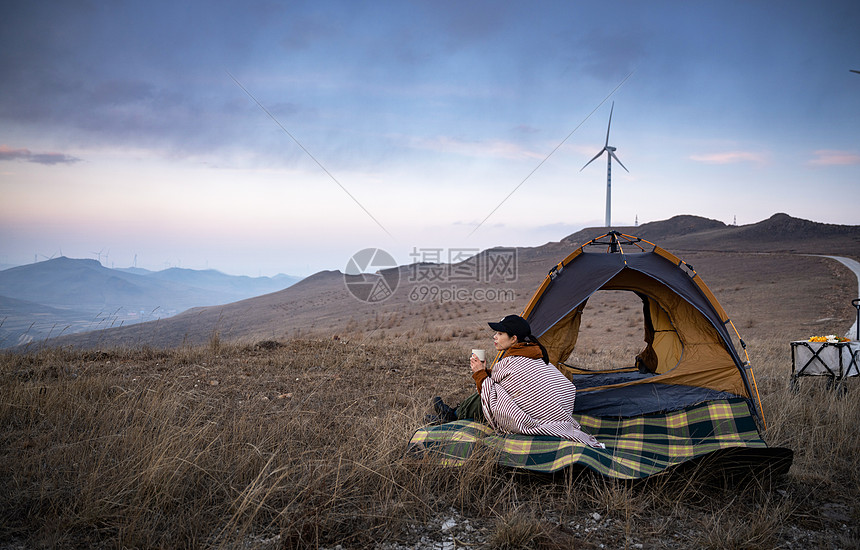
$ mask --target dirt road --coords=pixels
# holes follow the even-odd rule
[[[840,262],[853,271],[858,280],[858,297],[860,297],[860,263],[852,259],[843,257],[833,256],[824,256],[836,260]],[[845,335],[845,337],[854,339],[857,338],[857,323],[856,319],[853,325]]]

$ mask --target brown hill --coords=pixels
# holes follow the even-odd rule
[[[619,227],[614,229],[625,234],[634,235],[655,243],[668,250],[679,251],[766,252],[780,252],[839,255],[857,258],[860,253],[860,230],[858,226],[826,224],[792,217],[783,213],[779,213],[759,223],[740,226],[727,225],[719,221],[690,215],[679,215],[664,221],[652,222],[636,227]],[[605,228],[587,228],[564,238],[562,243],[581,244],[605,232]]]
[[[549,270],[580,244],[605,232],[604,228],[590,228],[539,247],[488,250],[462,264],[400,266],[400,282],[391,298],[375,304],[363,303],[350,294],[340,271],[322,271],[282,291],[221,306],[197,308],[164,320],[51,340],[55,344],[87,347],[132,346],[170,347],[226,340],[250,343],[300,336],[369,341],[377,339],[402,339],[405,344],[458,341],[465,347],[488,343],[489,331],[485,322],[522,309]],[[672,252],[694,266],[732,318],[743,337],[781,337],[787,341],[821,333],[846,333],[856,314],[849,301],[857,295],[857,281],[852,272],[834,260],[803,254],[829,254],[860,258],[860,227],[822,224],[778,214],[760,223],[738,227],[695,216],[677,216],[668,220],[617,230],[644,238]],[[583,320],[582,345],[598,344],[609,332],[614,339],[629,339],[631,348],[642,346],[635,318],[641,308],[635,298],[608,293],[588,301],[591,315]],[[453,273],[468,273],[495,255],[512,254],[516,254],[516,271],[505,280],[484,281],[473,278],[453,278]],[[432,280],[424,275],[438,269],[444,276]]]
[[[792,217],[783,213],[778,213],[763,221],[753,224],[738,226],[714,226],[707,229],[685,229],[659,236],[664,244],[677,250],[711,250],[745,252],[780,252],[837,255],[848,256],[857,258],[860,253],[860,231],[857,226],[825,224]]]
[[[724,229],[728,227],[720,221],[689,215],[678,215],[667,220],[647,223],[637,227],[630,226],[614,227],[613,229],[625,234],[637,236],[656,243],[675,236],[693,233],[698,233],[718,229]],[[563,243],[579,245],[606,232],[606,228],[586,228],[563,239]]]

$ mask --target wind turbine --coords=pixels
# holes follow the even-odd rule
[[[106,267],[109,257],[110,249],[108,249],[106,253],[104,247],[99,251],[92,251],[91,254],[97,255],[97,260],[99,264]],[[105,264],[102,264],[102,255],[104,258]]]
[[[629,172],[620,160],[615,154],[616,148],[608,145],[612,114],[614,107],[614,100],[611,109],[607,131],[606,140],[604,148],[587,163],[582,167],[581,171],[605,152],[607,153],[607,176],[606,199],[605,222],[606,228],[611,227],[611,167],[613,157],[629,174]]]

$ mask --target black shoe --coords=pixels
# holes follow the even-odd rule
[[[449,422],[457,420],[457,414],[455,409],[445,404],[439,395],[432,399],[432,404],[435,411],[444,422]]]

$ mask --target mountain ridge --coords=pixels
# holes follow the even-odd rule
[[[680,215],[661,221],[647,223],[637,227],[625,226],[611,229],[651,241],[665,249],[672,248],[679,250],[701,250],[716,246],[721,251],[762,252],[797,252],[857,255],[860,248],[860,232],[858,226],[822,223],[793,217],[783,213],[777,213],[762,221],[745,225],[728,225],[716,220],[690,215]],[[606,228],[587,228],[566,237],[561,241],[570,244],[581,244],[606,232]],[[834,237],[847,237],[847,242],[835,242],[829,246],[827,241]],[[846,243],[850,245],[847,251],[843,248]]]
[[[170,347],[187,344],[202,344],[214,337],[232,341],[250,341],[312,335],[323,336],[364,334],[370,337],[441,338],[461,337],[471,330],[483,330],[483,317],[496,318],[512,311],[520,311],[550,269],[584,242],[607,232],[607,228],[586,228],[561,240],[539,246],[514,248],[518,265],[515,280],[492,284],[513,298],[508,302],[491,303],[472,300],[462,303],[425,300],[416,290],[424,290],[421,282],[409,278],[411,266],[400,266],[400,284],[390,299],[376,304],[362,303],[348,292],[341,271],[321,271],[281,291],[219,306],[198,308],[158,322],[110,329],[91,335],[72,335],[53,340],[51,344],[84,346],[115,345]],[[833,296],[845,294],[856,279],[844,275],[835,262],[802,254],[829,254],[860,258],[860,226],[833,226],[777,214],[761,222],[744,226],[728,226],[715,220],[686,215],[633,228],[621,227],[612,229],[642,237],[681,257],[694,260],[698,271],[712,288],[724,289],[730,306],[735,305],[743,310],[789,307],[801,298],[794,296],[774,305],[774,299],[749,294],[753,285],[778,285],[781,296],[791,294],[804,284],[804,272],[828,285]],[[824,297],[816,297],[816,310],[838,311],[817,317],[849,316],[841,304],[829,305]],[[488,287],[479,281],[462,281],[439,287],[442,291],[454,286],[465,292]],[[478,261],[496,248],[485,250],[469,261]],[[780,236],[775,240],[763,240],[760,234]],[[843,281],[834,287],[833,276]]]
[[[54,332],[57,325],[63,327],[65,332],[76,332],[165,318],[190,308],[229,303],[283,289],[296,281],[297,277],[254,278],[229,276],[214,270],[201,271],[173,268],[164,272],[151,272],[132,268],[127,270],[107,268],[95,259],[75,259],[62,256],[37,263],[13,267],[0,272],[0,295],[9,298],[2,303],[2,333],[0,337],[0,347],[43,338]]]

